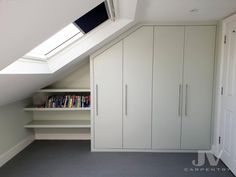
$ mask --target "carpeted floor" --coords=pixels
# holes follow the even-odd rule
[[[0,177],[233,177],[233,174],[229,171],[227,169],[221,161],[217,167],[212,167],[208,164],[203,167],[196,168],[192,165],[192,161],[197,158],[197,154],[191,153],[100,153],[90,152],[90,141],[35,141],[22,152],[2,167],[0,169]]]

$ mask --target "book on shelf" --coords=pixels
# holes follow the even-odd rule
[[[72,95],[54,95],[52,96],[46,96],[46,103],[43,105],[39,106],[39,107],[50,108],[89,108],[90,106],[90,96]]]

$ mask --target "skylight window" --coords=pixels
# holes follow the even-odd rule
[[[114,20],[114,13],[112,16],[112,13],[107,13],[113,10],[114,11],[113,3],[110,3],[113,1],[105,1],[100,4],[75,21],[64,28],[48,39],[23,56],[22,58],[29,60],[35,60],[46,61],[55,54],[62,50],[63,49],[67,46],[83,36],[85,34],[86,34],[91,31],[98,26],[109,19],[109,17]]]
[[[51,37],[44,42],[39,45],[24,56],[24,58],[26,58],[33,59],[31,58],[42,60],[47,60],[48,58],[62,49],[66,46],[78,39],[84,35],[79,29],[79,28],[72,23],[67,26]]]
[[[74,55],[74,54],[78,53],[78,56],[82,55],[81,51],[82,53],[86,49],[88,50],[91,46],[95,46],[95,44],[91,44],[91,42],[84,40],[79,46],[77,42],[84,35],[89,35],[88,33],[92,34],[90,37],[94,36],[98,31],[91,33],[94,29],[103,23],[109,20],[114,22],[116,18],[115,10],[113,0],[107,0],[95,7],[75,21],[64,28],[48,39],[20,58],[5,68],[0,71],[0,74],[14,74],[18,73],[22,74],[29,73],[29,74],[36,73],[52,73],[56,71],[61,67],[67,64],[72,61],[71,59]],[[63,55],[67,52],[73,51],[71,50],[75,51],[72,56],[66,57],[61,60]],[[97,38],[94,38],[96,43],[97,39],[103,36],[103,35],[97,35]],[[75,50],[73,48],[79,47],[84,50]],[[70,46],[67,51],[62,52],[67,46]],[[55,55],[60,53],[62,55]]]

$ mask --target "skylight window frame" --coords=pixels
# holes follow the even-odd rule
[[[76,34],[69,38],[65,41],[56,46],[51,50],[45,54],[44,55],[34,54],[30,55],[30,52],[29,52],[21,58],[30,61],[30,60],[35,61],[41,61],[46,62],[52,57],[61,51],[68,47],[82,38],[85,34],[74,22],[69,24],[73,24],[79,31]],[[51,37],[46,40],[48,40],[52,37],[51,35]],[[36,48],[42,44],[41,42],[41,44],[36,47]],[[64,29],[63,27],[62,31]],[[55,36],[57,34],[56,32]],[[32,48],[31,52],[33,50]]]
[[[63,42],[57,45],[46,53],[44,54],[38,54],[37,51],[37,49],[35,53],[30,54],[32,51],[38,47],[52,38],[60,32],[60,31],[55,34],[37,46],[21,58],[23,60],[32,61],[32,62],[36,61],[41,62],[47,62],[57,54],[70,46],[74,43],[81,39],[83,37],[90,32],[85,33],[80,27],[80,26],[75,23],[75,21],[71,23],[68,26],[72,24],[78,29],[78,33],[77,33],[71,37],[70,37]],[[104,3],[108,18],[107,20],[110,20],[114,22],[116,17],[114,4],[113,0],[106,0],[102,3]],[[61,31],[65,28],[67,27],[66,25]],[[46,49],[42,49],[42,51],[44,50]],[[49,47],[50,49],[50,44]]]
[[[51,50],[45,54],[46,56],[51,54],[49,53],[51,53],[60,47],[64,45],[66,45],[66,43],[67,43],[73,39],[74,38],[81,33],[83,34],[81,37],[85,34],[79,29],[80,31],[65,41]],[[80,38],[79,36],[78,40]],[[78,28],[76,25],[75,26]]]

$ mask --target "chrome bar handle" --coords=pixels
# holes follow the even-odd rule
[[[98,85],[96,85],[96,114],[98,117]]]
[[[126,83],[125,88],[125,113],[126,117],[128,113],[128,108],[127,104],[128,100],[128,92],[127,94],[128,90],[128,86]]]
[[[182,105],[181,101],[182,102],[181,96],[182,98],[182,86],[183,85],[179,84],[179,101],[178,112],[178,116],[182,116],[182,108],[181,110],[182,106],[180,105]]]
[[[188,87],[189,87],[187,83],[186,85],[186,89],[185,102],[185,116],[189,115],[188,114]]]

